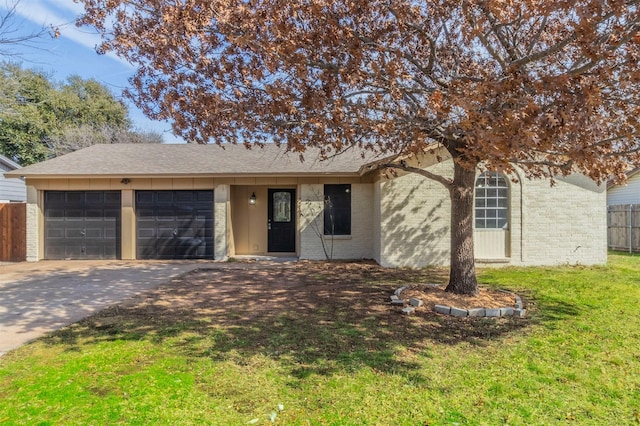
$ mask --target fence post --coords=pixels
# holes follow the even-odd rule
[[[633,253],[633,205],[629,203],[629,253]]]
[[[611,208],[608,204],[606,208],[607,210],[606,214],[607,232],[607,249],[610,249],[612,245],[612,240],[611,233],[612,235],[611,228],[611,215],[610,210],[611,212]]]

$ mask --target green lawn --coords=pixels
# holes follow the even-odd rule
[[[110,310],[106,323],[99,318],[78,323],[0,358],[0,424],[56,425],[65,424],[209,424],[232,425],[261,424],[327,425],[570,424],[616,425],[640,423],[640,256],[610,254],[608,267],[510,268],[481,271],[481,283],[517,291],[527,304],[528,318],[504,320],[458,320],[432,315],[404,316],[377,311],[368,311],[356,302],[319,305],[308,311],[269,311],[249,320],[240,318],[247,313],[232,304],[223,316],[215,313],[164,317],[171,304],[130,311]],[[391,269],[386,277],[377,272],[364,277],[361,287],[384,292],[402,282]],[[412,279],[428,277],[433,271],[418,272]]]

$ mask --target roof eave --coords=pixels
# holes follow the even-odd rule
[[[6,157],[0,155],[0,163],[1,163],[15,170],[17,169],[21,169],[23,167]]]
[[[5,173],[12,178],[43,179],[117,179],[125,177],[130,178],[146,179],[151,178],[251,178],[270,177],[268,178],[289,177],[302,177],[306,178],[323,177],[360,177],[361,173],[357,172],[328,172],[306,173],[223,173],[219,174],[211,173],[191,173],[181,174],[177,173],[165,174],[151,174],[129,173],[105,174],[37,174]]]

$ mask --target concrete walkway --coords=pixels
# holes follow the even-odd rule
[[[43,261],[0,265],[0,357],[8,351],[39,337],[46,333],[84,318],[104,308],[122,301],[148,289],[154,288],[174,277],[200,267],[208,267],[212,263],[207,261],[55,261]]]

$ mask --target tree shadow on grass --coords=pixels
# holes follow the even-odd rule
[[[342,263],[300,262],[291,267],[249,268],[239,264],[232,268],[199,270],[174,280],[157,289],[105,310],[81,322],[49,335],[45,342],[54,345],[65,345],[67,350],[76,350],[84,345],[102,341],[144,339],[159,345],[166,345],[188,357],[230,360],[240,364],[255,355],[269,357],[289,368],[291,376],[300,379],[313,375],[329,375],[339,371],[354,371],[364,366],[386,373],[404,374],[414,380],[424,380],[417,371],[421,367],[416,357],[429,357],[432,348],[438,345],[455,345],[466,343],[479,347],[510,334],[522,331],[535,320],[514,318],[495,319],[446,317],[423,309],[411,316],[402,315],[397,307],[390,306],[389,297],[397,287],[408,284],[443,282],[447,279],[446,271],[437,269],[414,270],[384,269],[372,263]]]
[[[530,290],[521,290],[517,292],[523,299],[529,310],[536,313],[534,322],[544,324],[547,328],[552,329],[556,328],[558,323],[580,315],[586,311],[585,307],[570,303],[563,299],[545,294],[534,297]]]

